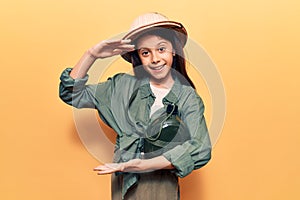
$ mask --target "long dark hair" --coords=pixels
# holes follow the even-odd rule
[[[189,77],[186,71],[186,63],[184,54],[183,50],[183,46],[179,40],[178,39],[175,32],[173,30],[165,28],[157,28],[159,29],[154,29],[146,32],[142,34],[132,42],[136,44],[137,40],[146,35],[156,35],[171,42],[172,46],[176,53],[174,57],[173,56],[172,70],[172,75],[177,77],[182,84],[184,85],[188,85],[194,88],[195,88],[194,84],[193,83]],[[131,53],[131,59],[134,72],[135,76],[139,79],[145,78],[146,77],[150,75],[146,72],[142,66],[142,63],[138,54],[137,50],[136,50],[132,52]],[[176,76],[176,73],[174,73],[174,69],[175,70],[182,75],[180,76]]]

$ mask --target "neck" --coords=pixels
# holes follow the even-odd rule
[[[165,88],[169,89],[173,86],[174,82],[174,80],[172,76],[170,77],[172,78],[167,79],[157,80],[152,78],[151,80],[150,78],[150,83],[154,86],[160,88]]]

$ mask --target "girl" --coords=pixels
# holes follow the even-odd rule
[[[60,77],[60,98],[68,104],[78,108],[96,108],[103,121],[116,131],[117,135],[113,162],[98,166],[94,170],[101,174],[112,174],[112,199],[180,199],[178,177],[183,177],[189,174],[194,170],[203,166],[211,159],[211,146],[205,120],[203,115],[204,107],[202,100],[196,92],[193,84],[186,72],[183,48],[187,40],[187,33],[184,27],[180,23],[168,20],[165,16],[157,13],[148,13],[138,17],[134,22],[129,32],[121,40],[106,40],[101,42],[88,50],[74,67],[65,69]],[[96,59],[102,59],[116,55],[121,55],[126,61],[131,62],[134,70],[134,76],[127,74],[117,74],[105,82],[94,85],[86,85],[88,77],[87,73]],[[168,137],[174,135],[177,130],[185,139],[175,145],[169,145],[164,141],[159,140],[164,133]],[[167,126],[165,122],[170,119],[172,115],[177,124],[184,125],[185,129],[180,129],[164,131]],[[148,140],[148,146],[162,144],[160,152],[147,157],[146,144]],[[154,127],[160,127],[156,130],[157,136],[152,142],[149,135]]]

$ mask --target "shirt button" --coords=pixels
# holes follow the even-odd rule
[[[127,136],[131,136],[132,134],[132,132],[127,132],[126,134]]]
[[[123,156],[122,159],[124,162],[130,161],[129,160],[127,156]]]

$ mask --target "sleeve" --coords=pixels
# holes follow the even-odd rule
[[[176,175],[180,177],[184,177],[191,173],[193,170],[198,169],[207,164],[211,157],[211,144],[205,120],[203,113],[204,113],[204,105],[201,98],[196,94],[192,94],[185,103],[182,112],[182,119],[187,126],[191,135],[191,139],[187,141],[181,145],[179,145],[172,149],[164,153],[163,156],[170,161],[175,168]]]
[[[95,108],[98,102],[97,101],[95,97],[96,90],[97,86],[95,85],[85,85],[88,80],[88,75],[80,79],[73,79],[70,75],[72,68],[66,68],[62,73],[60,77],[59,92],[59,96],[64,102],[77,108]]]
[[[122,73],[117,74],[107,80],[107,81],[96,84],[86,84],[88,80],[89,76],[87,75],[80,79],[73,79],[70,75],[72,68],[66,68],[62,73],[60,77],[59,92],[59,96],[64,102],[77,108],[98,108],[102,106],[111,107],[111,101],[112,95],[115,91],[118,80],[122,77]]]

